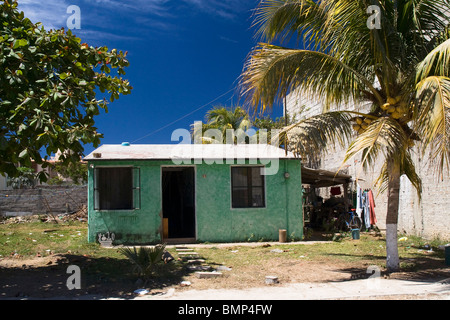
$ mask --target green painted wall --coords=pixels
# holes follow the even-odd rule
[[[270,240],[278,240],[279,229],[287,229],[288,237],[301,239],[303,235],[301,174],[301,165],[299,160],[280,160],[278,174],[266,176],[266,208],[236,209],[231,208],[231,172],[230,165],[222,164],[196,164],[196,215],[197,241],[222,242]],[[162,212],[161,189],[161,166],[173,166],[171,161],[91,161],[89,165],[88,207],[89,211],[89,242],[96,242],[98,233],[113,232],[117,235],[115,243],[140,244],[161,243]],[[141,210],[121,211],[95,211],[93,202],[94,188],[93,174],[94,168],[101,166],[134,166],[140,168],[141,188]],[[289,172],[291,178],[285,179],[284,172]]]

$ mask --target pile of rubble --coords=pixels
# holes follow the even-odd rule
[[[72,213],[73,214],[68,214],[61,216],[61,220],[66,221],[74,221],[87,222],[88,220],[88,213],[87,208],[84,204],[81,209],[76,212]]]
[[[49,214],[35,215],[31,215],[11,217],[4,217],[0,216],[0,224],[14,224],[21,223],[40,222],[38,221],[52,223],[74,221],[87,222],[88,218],[87,208],[84,204],[78,211],[72,213],[55,215]]]

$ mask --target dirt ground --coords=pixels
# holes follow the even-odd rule
[[[0,299],[37,299],[60,297],[71,298],[81,297],[85,295],[95,296],[99,298],[110,297],[124,298],[125,299],[134,297],[134,290],[145,287],[154,295],[163,294],[173,287],[178,291],[182,290],[227,289],[239,289],[264,286],[264,275],[276,274],[282,284],[306,282],[311,283],[345,281],[367,277],[366,270],[368,264],[346,262],[329,264],[321,262],[308,261],[292,262],[281,257],[277,259],[272,259],[270,264],[263,264],[238,268],[223,272],[223,277],[216,279],[198,279],[193,273],[180,279],[173,279],[168,282],[138,283],[129,280],[120,280],[108,278],[101,274],[81,279],[82,289],[69,291],[66,285],[67,279],[71,276],[67,272],[67,268],[71,263],[82,266],[90,264],[90,257],[63,255],[52,255],[45,257],[38,257],[27,260],[7,258],[0,261]],[[438,281],[450,278],[450,269],[435,265],[431,265],[422,272],[402,272],[383,276],[396,279],[433,280]],[[191,285],[184,287],[179,284],[183,280],[191,281]]]

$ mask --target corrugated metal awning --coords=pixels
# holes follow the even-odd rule
[[[302,184],[309,184],[317,188],[329,187],[346,184],[352,182],[352,176],[350,175],[325,170],[317,169],[313,169],[302,167]]]

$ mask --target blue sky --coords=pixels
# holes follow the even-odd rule
[[[69,5],[77,5],[81,10],[81,29],[72,31],[85,42],[94,46],[105,46],[128,52],[128,58],[131,64],[125,77],[129,80],[134,88],[131,95],[124,96],[110,105],[108,114],[102,114],[95,119],[99,132],[105,134],[101,144],[119,144],[124,141],[139,144],[154,144],[171,143],[171,135],[174,130],[180,128],[188,129],[193,122],[204,120],[205,112],[216,105],[232,106],[239,103],[236,89],[237,81],[249,52],[257,43],[252,26],[252,10],[259,4],[257,0],[77,0],[18,0],[20,9],[34,22],[42,22],[47,29],[67,27],[67,20],[71,14],[66,12]],[[282,115],[282,108],[274,110],[273,117]],[[84,152],[88,155],[94,148],[89,144]]]

